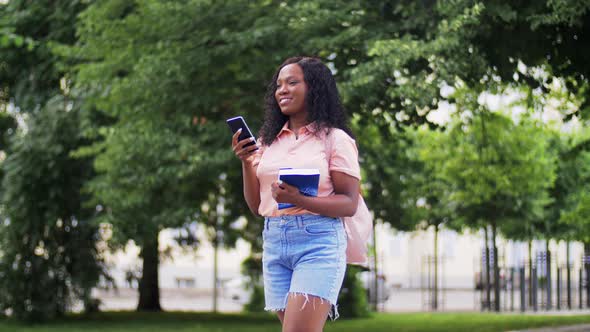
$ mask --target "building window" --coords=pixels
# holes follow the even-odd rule
[[[177,277],[176,280],[177,289],[178,288],[194,288],[195,286],[195,282],[194,278],[181,278]]]

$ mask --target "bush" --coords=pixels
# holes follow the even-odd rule
[[[251,282],[246,288],[251,291],[251,296],[249,302],[244,307],[245,312],[264,312],[265,303],[264,294],[264,290],[262,278],[262,255],[254,253],[242,263],[242,273],[248,276]]]
[[[367,299],[368,298],[366,290],[363,286],[358,274],[362,270],[359,266],[348,265],[344,279],[342,288],[338,298],[339,308],[338,306],[339,314],[344,318],[357,318],[368,317],[370,313],[369,307]]]

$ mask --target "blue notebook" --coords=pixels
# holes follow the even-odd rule
[[[307,169],[285,168],[281,168],[279,171],[279,180],[298,188],[301,193],[307,196],[317,197],[318,191],[320,174],[318,169]],[[278,210],[294,207],[294,204],[286,203],[278,203]]]

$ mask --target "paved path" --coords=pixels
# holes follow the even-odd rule
[[[512,332],[589,332],[590,330],[590,324],[584,324],[582,325],[576,325],[559,327],[555,327],[541,328],[525,330],[511,331]]]

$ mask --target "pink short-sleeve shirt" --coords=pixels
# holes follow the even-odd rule
[[[279,169],[284,167],[297,168],[317,168],[320,172],[318,196],[322,197],[334,194],[334,188],[331,180],[330,171],[338,171],[354,177],[360,180],[360,169],[358,159],[358,150],[354,139],[340,129],[332,128],[329,135],[315,135],[312,123],[300,129],[297,139],[295,133],[288,128],[288,121],[283,127],[272,144],[263,148],[257,165],[257,176],[260,186],[260,199],[259,214],[266,217],[285,215],[314,214],[310,211],[297,207],[279,210],[277,203],[272,196],[271,184],[277,180]],[[330,158],[329,164],[327,160],[327,154]],[[333,151],[325,151],[331,147]]]

